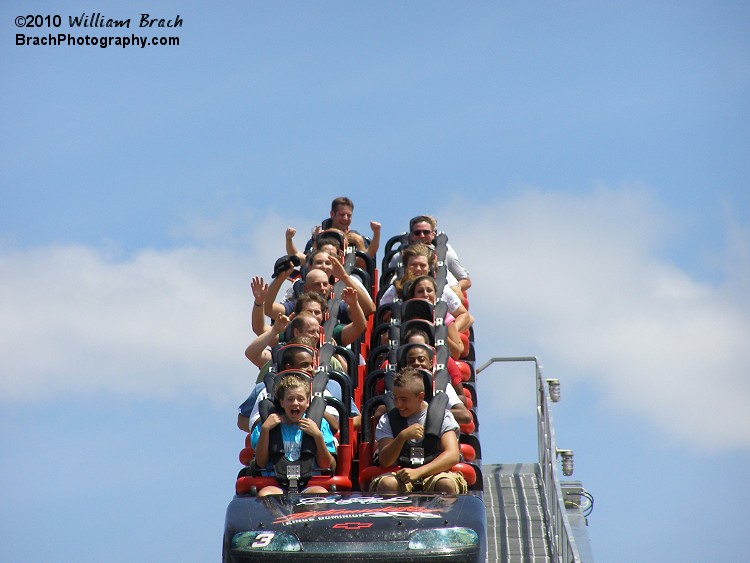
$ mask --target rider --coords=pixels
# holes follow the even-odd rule
[[[311,469],[334,469],[336,446],[330,427],[324,418],[320,419],[320,425],[306,416],[311,400],[310,380],[300,371],[285,375],[280,373],[274,387],[274,397],[281,408],[275,412],[270,413],[261,425],[256,425],[251,434],[251,445],[255,451],[255,466],[263,469],[261,474],[276,475],[279,463],[299,462],[304,456],[303,439],[304,435],[310,436],[314,444],[314,462]],[[284,490],[278,486],[266,486],[257,493],[259,497],[275,494],[283,494]],[[308,493],[327,493],[325,487],[313,486],[301,491]],[[274,440],[281,440],[284,448],[274,448]]]
[[[375,432],[379,453],[379,462],[382,467],[388,467],[399,463],[402,467],[394,472],[385,473],[372,480],[370,490],[380,493],[411,492],[417,490],[455,494],[467,493],[468,486],[462,474],[450,470],[460,459],[458,438],[459,426],[450,411],[443,408],[433,414],[442,418],[436,422],[428,419],[428,404],[425,400],[425,390],[423,377],[415,368],[404,368],[393,378],[393,392],[395,409],[379,420]],[[432,447],[427,446],[426,435],[433,431],[438,440]],[[417,457],[414,450],[420,450],[422,457]],[[394,423],[400,427],[394,430]]]

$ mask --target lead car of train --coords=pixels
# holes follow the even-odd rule
[[[460,335],[464,347],[457,362],[462,375],[463,399],[472,419],[461,425],[459,440],[461,459],[452,469],[463,474],[469,487],[467,494],[442,494],[418,492],[407,494],[379,494],[370,492],[369,484],[376,475],[394,468],[381,468],[377,461],[374,434],[377,407],[392,408],[391,379],[401,360],[402,338],[407,328],[416,326],[428,333],[433,351],[432,370],[425,370],[426,400],[431,403],[451,385],[446,369],[449,353],[444,323],[446,304],[439,298],[433,303],[421,300],[403,301],[397,298],[393,303],[378,306],[361,338],[347,349],[333,344],[330,338],[337,314],[326,320],[319,356],[321,360],[313,381],[320,377],[340,383],[341,396],[322,399],[338,411],[340,424],[335,469],[328,474],[302,475],[298,466],[287,467],[285,494],[258,497],[256,493],[266,485],[279,484],[276,477],[260,475],[250,464],[253,456],[249,435],[240,454],[242,467],[235,483],[235,495],[227,508],[222,551],[223,562],[276,561],[282,558],[306,561],[486,561],[486,522],[481,473],[481,446],[479,441],[473,328]],[[344,255],[345,269],[364,283],[376,303],[392,280],[403,274],[403,265],[389,266],[405,241],[404,234],[387,241],[380,278],[371,257],[350,247]],[[445,257],[447,238],[442,232],[435,239],[436,262],[433,271],[439,296],[446,283]],[[326,358],[338,353],[348,360],[346,373],[329,368]],[[340,283],[333,286],[328,309],[336,313],[343,288]],[[430,455],[430,444],[412,444],[410,452],[418,452],[416,464]],[[352,400],[361,414],[361,427],[355,430],[349,405]],[[303,493],[298,491],[313,485],[324,487],[328,493]]]

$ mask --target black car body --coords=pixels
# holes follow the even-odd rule
[[[418,562],[451,561],[484,562],[486,553],[485,510],[481,493],[471,493],[464,495],[447,495],[424,493],[405,495],[384,495],[356,493],[331,494],[324,496],[296,494],[276,495],[260,498],[250,495],[236,495],[227,510],[224,538],[223,562],[276,561],[282,557],[309,562],[324,561],[411,561]]]

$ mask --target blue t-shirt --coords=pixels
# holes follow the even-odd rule
[[[295,461],[300,458],[301,450],[301,444],[304,434],[300,427],[294,423],[294,425],[282,423],[280,425],[284,445],[285,457],[290,461]],[[336,453],[336,444],[327,421],[323,418],[321,421],[320,429],[327,448],[331,453]],[[251,445],[254,450],[259,440],[261,429],[261,424],[257,424],[253,429],[251,433]],[[262,475],[274,475],[270,461],[263,471]],[[316,461],[313,468],[318,468]]]

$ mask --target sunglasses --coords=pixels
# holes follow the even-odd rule
[[[430,230],[416,230],[412,231],[412,234],[418,236],[428,235],[432,233],[434,231]]]

